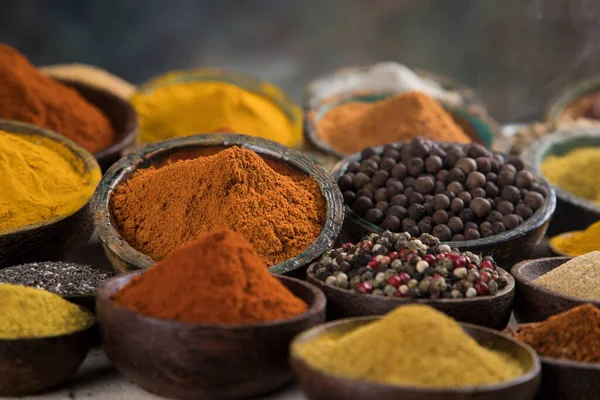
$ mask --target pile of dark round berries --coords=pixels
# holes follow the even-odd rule
[[[440,245],[439,240],[428,234],[424,234],[419,238],[411,238],[408,233],[392,233],[387,231],[380,235],[371,234],[356,245],[345,243],[343,247],[329,251],[309,269],[309,275],[328,285],[361,293],[384,297],[437,299],[442,298],[469,298],[480,296],[493,295],[507,286],[509,280],[500,274],[492,257],[481,257],[469,252],[461,253],[456,249],[452,249],[447,245]]]
[[[345,202],[357,214],[373,224],[393,232],[407,232],[414,237],[427,232],[443,241],[473,240],[498,234],[517,227],[543,206],[548,193],[545,187],[536,182],[531,172],[527,171],[522,159],[515,157],[505,161],[502,155],[494,153],[479,144],[462,145],[449,143],[438,143],[422,138],[415,138],[409,143],[386,145],[382,151],[371,148],[364,149],[360,162],[351,162],[338,181]]]

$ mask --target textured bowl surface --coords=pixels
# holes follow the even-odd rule
[[[457,242],[444,242],[452,248],[458,248],[462,251],[470,251],[476,254],[492,255],[499,266],[509,271],[511,267],[519,261],[530,256],[537,245],[543,238],[556,206],[556,197],[552,187],[539,173],[533,170],[534,177],[548,190],[549,195],[543,207],[539,209],[527,220],[516,228],[503,233],[475,240],[468,240]],[[345,214],[346,214],[342,231],[338,239],[338,245],[347,242],[358,242],[363,237],[371,233],[381,234],[384,230],[359,216],[348,206],[344,204]],[[335,167],[332,173],[335,183],[344,174],[350,162],[360,160],[362,153],[356,153],[340,161]]]
[[[306,266],[329,249],[339,234],[344,217],[343,200],[337,185],[323,169],[297,152],[274,142],[259,138],[234,134],[211,134],[209,135],[197,135],[167,140],[146,146],[137,153],[133,153],[122,159],[107,171],[92,201],[92,206],[96,231],[108,257],[117,272],[122,272],[149,267],[155,262],[152,258],[139,252],[129,245],[119,233],[115,225],[110,208],[110,197],[114,189],[129,178],[135,171],[153,166],[159,166],[170,160],[187,159],[210,155],[230,146],[241,146],[254,151],[264,157],[292,166],[315,178],[326,201],[326,220],[320,235],[306,250],[297,256],[271,267],[270,272],[280,274],[304,274]]]
[[[600,146],[600,129],[588,128],[575,128],[560,130],[533,142],[524,150],[523,157],[541,175],[541,165],[544,159],[551,155],[559,156],[581,147],[593,147]],[[555,216],[548,230],[548,234],[552,236],[569,231],[582,230],[600,219],[600,205],[572,194],[553,184],[556,193],[557,203]]]
[[[325,316],[326,299],[322,292],[312,285],[292,278],[281,276],[280,280],[289,290],[308,304],[309,308],[305,313],[284,320],[246,325],[213,325],[185,323],[148,317],[114,304],[112,296],[133,277],[144,272],[138,271],[106,281],[99,290],[97,300],[97,314],[101,332],[102,344],[110,360],[123,375],[147,391],[163,396],[180,399],[224,399],[257,398],[282,386],[292,380],[292,374],[288,364],[288,349],[293,338],[302,331],[324,322]]]
[[[54,388],[73,376],[85,358],[90,346],[92,332],[95,322],[94,317],[89,313],[89,323],[81,329],[71,333],[53,337],[25,339],[6,339],[0,340],[0,396],[24,396],[37,393]]]
[[[328,303],[327,311],[329,320],[342,318],[381,315],[385,314],[400,306],[413,303],[426,304],[448,315],[458,321],[487,327],[498,330],[506,328],[510,319],[515,291],[515,282],[512,276],[499,267],[499,272],[508,279],[508,285],[493,296],[485,296],[461,299],[406,299],[381,297],[357,293],[325,284],[314,276],[313,269],[315,264],[311,264],[307,271],[307,280],[322,290],[327,297]]]
[[[323,118],[326,113],[339,106],[349,102],[365,102],[370,103],[382,100],[395,94],[376,92],[360,91],[324,99],[318,102],[313,102],[310,109],[306,110],[305,115],[305,135],[310,143],[323,152],[342,158],[348,155],[332,147],[331,145],[321,138],[318,127],[319,121]],[[470,136],[473,141],[483,144],[487,147],[491,147],[497,135],[498,130],[496,123],[481,116],[473,114],[466,109],[455,106],[445,105],[445,107],[452,115],[456,123]]]
[[[92,224],[89,206],[89,202],[68,215],[54,217],[26,226],[0,232],[0,268],[36,261],[50,261],[59,260],[69,251],[86,243],[92,232]],[[48,138],[60,143],[70,150],[76,157],[82,161],[85,169],[89,174],[89,186],[95,188],[100,181],[101,173],[97,162],[89,152],[63,136],[43,128],[15,121],[0,120],[0,130],[21,135],[34,135]]]
[[[135,143],[136,136],[138,129],[137,115],[132,105],[111,92],[85,84],[85,83],[59,79],[63,83],[74,88],[87,100],[99,109],[110,121],[117,133],[117,140],[105,148],[94,154],[102,170],[105,171],[114,163],[121,158],[124,153],[130,149]]]
[[[568,261],[572,257],[556,257],[554,258],[544,258],[524,261],[514,266],[511,272],[515,279],[516,283],[516,293],[514,311],[515,316],[518,321],[523,323],[530,322],[537,322],[545,320],[549,317],[563,312],[580,305],[587,303],[592,303],[600,308],[600,301],[588,301],[574,297],[561,294],[536,285],[533,281],[539,277],[547,273]]]
[[[507,353],[524,365],[525,374],[510,381],[491,385],[453,389],[438,389],[388,385],[361,380],[336,376],[312,367],[298,353],[296,347],[314,340],[323,335],[334,334],[343,334],[376,320],[376,317],[361,317],[338,321],[319,326],[305,332],[296,338],[292,345],[291,363],[301,388],[310,400],[324,400],[328,399],[345,400],[356,399],[393,400],[398,399],[421,400],[469,400],[473,399],[490,400],[532,400],[540,384],[540,363],[538,357],[530,347],[496,331],[469,324],[462,324],[463,330],[483,346]]]

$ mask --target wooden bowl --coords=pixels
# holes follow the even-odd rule
[[[482,346],[510,354],[524,366],[527,372],[523,375],[510,381],[491,385],[450,389],[441,389],[391,385],[350,378],[345,378],[333,375],[310,366],[298,353],[297,346],[311,341],[323,335],[346,333],[376,320],[376,317],[363,317],[343,320],[319,326],[303,333],[293,341],[291,353],[291,363],[301,388],[310,400],[352,400],[356,399],[367,400],[394,400],[398,399],[415,400],[469,400],[473,399],[490,400],[529,400],[534,398],[540,383],[540,362],[534,351],[528,346],[498,332],[469,324],[462,324],[463,330],[476,340]]]
[[[95,323],[93,315],[86,310],[82,309],[89,314],[89,324],[77,331],[63,335],[41,338],[17,339],[0,339],[0,396],[24,396],[36,393],[56,387],[74,375],[86,356],[90,346],[92,329]]]
[[[185,323],[148,317],[119,306],[112,301],[112,295],[143,271],[137,271],[107,281],[99,290],[97,300],[97,313],[103,346],[110,360],[123,375],[144,389],[158,395],[180,399],[227,399],[256,397],[274,390],[289,382],[293,378],[288,363],[288,348],[294,336],[303,331],[324,321],[326,300],[322,292],[310,284],[288,277],[278,277],[287,288],[309,305],[309,310],[302,314],[285,320],[247,325],[234,325],[226,326]]]
[[[94,154],[102,170],[106,171],[110,166],[121,158],[124,152],[132,148],[135,144],[136,135],[138,130],[138,124],[137,115],[134,108],[129,102],[110,92],[81,82],[72,81],[64,79],[57,79],[62,83],[75,89],[87,100],[99,109],[110,121],[118,135],[116,141]]]
[[[357,293],[325,284],[314,276],[313,269],[315,264],[311,264],[307,271],[307,281],[320,288],[326,294],[328,305],[327,312],[328,320],[353,317],[358,317],[385,314],[400,306],[415,303],[428,305],[440,311],[461,322],[470,323],[498,330],[506,328],[510,319],[515,291],[515,282],[511,275],[499,267],[499,273],[508,279],[508,286],[492,296],[486,296],[458,299],[417,299],[381,297]]]
[[[523,158],[541,174],[541,164],[548,155],[561,155],[580,147],[595,147],[600,146],[600,128],[588,128],[575,127],[557,131],[532,142],[523,152]],[[562,189],[556,185],[553,185],[557,198],[557,202],[555,215],[548,229],[548,235],[553,236],[565,232],[577,230],[583,230],[600,219],[600,204],[576,196]]]
[[[138,170],[154,166],[160,166],[172,160],[187,159],[210,155],[232,146],[240,146],[255,151],[269,162],[282,164],[299,170],[315,178],[326,201],[326,219],[322,231],[315,241],[303,252],[297,256],[269,268],[272,273],[303,276],[308,265],[329,249],[339,234],[344,216],[342,196],[337,185],[330,176],[314,162],[309,160],[296,151],[271,141],[249,136],[233,134],[207,134],[171,139],[146,146],[137,153],[132,153],[115,164],[107,172],[92,201],[95,227],[107,256],[117,272],[124,272],[151,266],[155,261],[147,255],[141,253],[128,244],[118,231],[113,220],[110,201],[113,190]]]
[[[89,202],[71,214],[52,218],[30,225],[0,232],[0,268],[37,261],[53,261],[62,259],[67,252],[86,243],[92,232],[92,225]],[[90,187],[96,187],[100,181],[101,173],[98,164],[92,155],[84,149],[63,136],[43,128],[15,121],[0,120],[0,130],[23,135],[34,135],[48,138],[62,144],[83,162],[84,167],[89,174],[89,183]]]
[[[529,322],[536,322],[545,320],[549,317],[563,312],[580,305],[590,303],[600,307],[600,301],[595,302],[561,294],[544,288],[533,283],[533,281],[544,274],[549,272],[571,259],[571,257],[557,257],[555,258],[544,258],[524,261],[514,266],[511,272],[515,279],[516,283],[516,293],[514,311],[517,321],[524,323]]]
[[[382,100],[388,97],[395,95],[396,93],[385,92],[357,91],[312,102],[311,107],[305,111],[304,133],[307,140],[310,143],[316,148],[325,153],[337,157],[341,159],[349,155],[333,147],[328,143],[322,139],[318,128],[319,122],[327,112],[348,102],[365,102],[370,103]],[[482,116],[471,113],[467,109],[455,106],[444,105],[445,109],[450,113],[454,120],[471,138],[474,142],[482,144],[487,147],[491,147],[498,133],[498,126],[495,122],[482,119]]]
[[[597,397],[600,392],[600,364],[594,363],[586,363],[560,359],[539,355],[542,371],[542,377],[540,389],[537,398],[541,400],[574,400],[593,399]],[[529,326],[535,324],[522,324],[518,328]]]
[[[537,171],[531,171],[537,181],[546,188],[549,194],[542,208],[538,209],[530,218],[516,228],[490,237],[471,240],[448,242],[443,242],[453,248],[457,248],[464,252],[468,251],[478,254],[493,256],[498,265],[509,272],[513,265],[520,261],[529,257],[535,248],[543,238],[554,212],[556,205],[556,197],[552,187]],[[371,223],[358,215],[348,206],[344,204],[345,217],[342,229],[337,242],[340,245],[346,242],[358,243],[364,236],[374,233],[381,234],[385,230]],[[345,173],[350,162],[361,160],[361,153],[355,153],[339,162],[332,173],[335,183]]]

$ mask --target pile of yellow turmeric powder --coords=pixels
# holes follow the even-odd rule
[[[43,221],[55,217],[66,216],[76,211],[84,205],[92,195],[101,177],[99,169],[91,172],[86,171],[82,160],[78,158],[64,145],[49,138],[31,135],[21,135],[0,131],[0,233]]]
[[[554,156],[554,155],[546,157],[541,164],[541,170],[543,174],[551,183],[576,196],[595,202],[600,202],[600,180],[595,172],[600,170],[600,147],[583,147],[570,151],[563,155]]]
[[[422,305],[406,305],[398,308],[379,320],[358,328],[346,334],[330,336],[325,335],[308,342],[294,344],[293,351],[314,367],[339,376],[362,379],[381,383],[404,386],[447,388],[474,386],[493,384],[513,379],[525,372],[523,366],[509,355],[483,347],[461,329],[459,324],[450,318],[428,306]]]
[[[289,115],[276,103],[271,99],[285,96],[275,86],[267,84],[260,88],[260,93],[247,90],[235,84],[214,80],[183,79],[186,74],[174,72],[155,79],[141,87],[131,100],[138,114],[141,128],[140,142],[149,143],[176,137],[221,131],[230,129],[237,133],[260,137],[278,142],[290,147],[298,147],[302,142],[302,121],[300,108],[289,103]]]
[[[570,256],[580,256],[595,251],[600,250],[600,221],[599,221],[589,226],[585,231],[578,231],[571,234],[557,236],[551,239],[552,246],[558,250]]]

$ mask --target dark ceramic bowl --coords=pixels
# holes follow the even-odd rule
[[[94,317],[87,311],[90,319],[88,325],[77,331],[62,335],[50,337],[21,339],[0,339],[0,396],[24,396],[41,392],[55,387],[66,381],[73,376],[85,358],[90,346],[92,332],[95,322]]]
[[[600,391],[600,364],[594,363],[586,363],[541,356],[539,356],[541,363],[542,377],[540,389],[536,398],[540,400],[574,400],[595,399]],[[518,328],[527,326],[535,324],[523,324]]]
[[[463,330],[482,346],[507,353],[519,361],[527,372],[523,375],[510,381],[490,385],[450,389],[441,389],[391,385],[350,378],[340,377],[312,367],[298,353],[297,346],[310,342],[324,335],[343,334],[375,321],[377,317],[363,317],[343,320],[330,323],[313,328],[297,337],[292,344],[291,355],[292,367],[299,381],[300,387],[310,400],[352,400],[356,399],[367,400],[394,400],[398,399],[417,400],[505,400],[530,400],[534,398],[540,383],[540,362],[534,351],[528,346],[492,330],[469,324],[462,324]]]
[[[444,242],[452,248],[458,248],[462,251],[470,251],[476,254],[491,255],[499,266],[510,272],[510,268],[519,261],[530,256],[537,245],[543,238],[556,206],[556,199],[553,188],[539,173],[532,171],[535,177],[548,191],[549,195],[543,207],[539,209],[527,220],[516,228],[503,233],[480,239],[451,242]],[[346,242],[357,242],[370,233],[382,234],[384,230],[359,216],[348,206],[344,204],[345,216],[342,230],[338,239],[339,244]],[[335,183],[344,174],[350,162],[360,160],[362,153],[355,153],[339,162],[332,173]]]
[[[357,293],[325,284],[314,276],[313,268],[315,264],[311,264],[307,271],[307,281],[320,288],[326,294],[328,305],[327,312],[328,320],[385,314],[400,306],[408,304],[424,304],[432,307],[458,321],[487,327],[498,330],[506,328],[510,319],[512,308],[512,303],[515,292],[515,282],[512,276],[499,267],[499,272],[508,279],[509,285],[494,295],[459,299],[414,299],[381,297]]]
[[[297,256],[271,267],[270,272],[278,274],[295,274],[302,276],[309,264],[329,249],[339,234],[344,216],[342,196],[337,185],[323,169],[297,152],[277,143],[259,138],[233,134],[212,134],[208,135],[197,135],[167,140],[149,145],[138,152],[129,155],[121,160],[107,171],[92,201],[96,231],[108,257],[117,272],[122,272],[149,267],[155,262],[152,258],[135,250],[121,236],[115,226],[110,209],[110,198],[114,189],[129,178],[137,170],[161,165],[170,160],[187,159],[210,155],[230,146],[241,146],[256,152],[265,158],[291,166],[315,178],[319,185],[326,202],[326,220],[320,235],[306,250]]]
[[[595,302],[561,294],[539,286],[533,283],[534,280],[556,268],[571,259],[571,257],[556,257],[524,261],[514,266],[511,272],[515,279],[516,283],[516,292],[514,312],[517,321],[522,323],[543,321],[549,317],[563,312],[583,304],[590,303],[600,307],[600,301]]]
[[[62,259],[68,251],[83,245],[87,242],[92,232],[92,224],[88,202],[70,215],[55,217],[26,226],[0,232],[0,268],[36,261],[52,261]],[[48,138],[62,144],[81,160],[85,169],[89,174],[89,183],[90,187],[96,187],[101,177],[101,172],[97,162],[89,152],[63,136],[43,128],[15,121],[0,120],[0,130],[23,135],[34,135]]]
[[[545,158],[551,155],[562,155],[580,147],[595,147],[600,146],[600,129],[574,127],[558,131],[533,142],[523,151],[523,158],[541,174],[541,164]],[[548,230],[548,234],[552,236],[569,231],[582,230],[600,219],[600,205],[572,194],[553,184],[557,199],[555,216]]]
[[[214,325],[185,323],[148,317],[116,305],[112,299],[114,293],[124,286],[135,276],[144,272],[138,271],[106,281],[99,290],[97,300],[97,312],[103,347],[111,361],[124,376],[144,389],[158,395],[180,399],[220,399],[257,398],[282,386],[292,380],[292,373],[288,364],[288,349],[293,338],[303,331],[325,321],[326,299],[322,292],[306,282],[283,276],[278,277],[289,290],[308,304],[309,308],[305,313],[280,321],[243,325]]]
[[[107,147],[94,154],[102,170],[105,171],[114,163],[121,158],[123,154],[134,146],[138,127],[137,115],[132,105],[116,95],[108,91],[78,82],[60,79],[59,81],[75,89],[87,100],[99,109],[110,121],[118,135],[117,140]]]
[[[318,127],[318,123],[326,113],[337,107],[349,102],[365,102],[370,103],[382,100],[395,94],[396,93],[367,92],[361,91],[324,99],[318,102],[313,102],[312,107],[305,111],[305,127],[304,131],[307,139],[314,147],[327,154],[342,158],[349,155],[334,148],[321,138]],[[450,112],[455,121],[471,138],[475,142],[483,144],[487,147],[491,147],[497,135],[497,124],[491,121],[487,121],[471,113],[465,109],[460,107],[445,105],[446,110]]]

